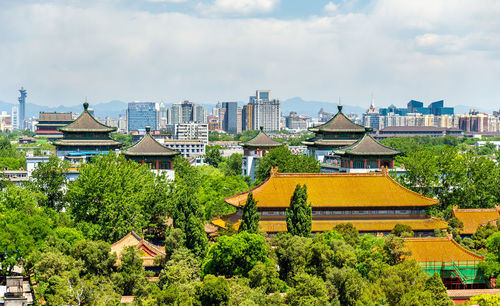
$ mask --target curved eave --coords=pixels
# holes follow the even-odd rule
[[[181,154],[181,153],[177,151],[170,153],[145,153],[127,152],[125,151],[121,153],[126,156],[161,156],[165,157],[174,156]]]
[[[117,130],[117,128],[115,127],[111,127],[100,129],[78,129],[66,128],[62,127],[57,130],[64,132],[112,132]]]
[[[394,156],[402,154],[399,152],[394,153],[390,152],[383,152],[385,153],[379,152],[363,152],[363,153],[347,151],[334,151],[334,153],[341,156],[346,155],[350,155],[369,156]]]
[[[256,144],[241,144],[241,147],[244,148],[272,148],[279,147],[285,145],[282,143],[278,143],[280,144],[271,144],[273,145],[265,144],[267,145],[261,144],[262,145]]]

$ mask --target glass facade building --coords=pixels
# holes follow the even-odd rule
[[[144,131],[146,126],[150,126],[152,130],[158,128],[158,113],[157,104],[153,102],[132,102],[128,104],[127,115],[128,131]]]

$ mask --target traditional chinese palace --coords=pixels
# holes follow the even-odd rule
[[[120,148],[123,144],[111,138],[109,134],[117,129],[116,128],[107,126],[96,120],[88,111],[88,104],[86,101],[83,105],[84,109],[83,113],[75,120],[71,123],[60,128],[59,131],[63,133],[63,137],[53,143],[56,147],[56,155],[62,157],[69,159],[87,157],[97,154],[106,153]]]
[[[389,169],[394,168],[394,159],[400,152],[381,144],[369,135],[371,128],[362,126],[354,123],[342,113],[342,105],[339,105],[337,114],[327,122],[319,126],[309,129],[316,135],[302,143],[308,147],[308,153],[321,162],[322,168],[322,172],[355,172],[359,173],[375,171],[381,171],[382,166]]]
[[[262,230],[270,234],[279,232],[287,231],[285,215],[285,211],[289,206],[292,195],[297,184],[307,185],[308,201],[312,206],[312,232],[320,232],[332,230],[335,225],[350,222],[362,233],[369,233],[377,235],[390,233],[396,224],[405,224],[412,228],[416,236],[433,236],[435,230],[444,230],[447,226],[446,222],[436,218],[429,217],[426,213],[426,209],[434,205],[438,204],[438,200],[429,198],[405,188],[392,179],[385,170],[381,173],[279,173],[274,167],[269,178],[261,184],[247,191],[224,199],[227,203],[237,208],[237,212],[211,221],[215,226],[226,227],[229,222],[237,229],[241,220],[242,208],[246,202],[249,192],[252,192],[254,197],[257,201],[257,209],[260,216],[260,225]]]
[[[344,115],[342,111],[342,105],[338,105],[338,113],[331,119],[327,122],[323,124],[309,129],[310,131],[314,132],[315,136],[302,142],[308,148],[309,154],[313,156],[318,160],[323,161],[324,156],[328,153],[340,148],[352,145],[364,136],[366,132],[372,131],[371,128],[369,128],[356,124]]]
[[[423,238],[405,238],[405,248],[411,252],[410,259],[415,259],[424,271],[429,275],[438,273],[443,281],[444,285],[449,289],[463,289],[486,288],[491,286],[490,282],[484,276],[479,268],[479,263],[485,260],[485,257],[464,248],[450,237],[425,237]]]
[[[263,156],[272,149],[282,146],[283,144],[279,142],[272,139],[267,135],[261,129],[259,133],[253,138],[246,142],[241,144],[243,149],[242,170],[242,174],[251,176],[251,179],[254,180],[255,172],[258,162]]]
[[[146,128],[146,133],[143,138],[135,144],[122,152],[122,153],[128,160],[132,160],[139,163],[148,165],[153,170],[173,170],[173,158],[181,153],[180,152],[169,148],[159,143],[150,133],[151,129],[148,125]]]
[[[495,208],[487,209],[460,209],[456,206],[453,207],[452,217],[456,218],[463,223],[463,228],[459,230],[459,231],[462,236],[469,237],[476,232],[479,227],[484,226],[488,224],[496,225],[497,221],[500,222],[500,206],[496,206]]]

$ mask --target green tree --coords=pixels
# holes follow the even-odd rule
[[[307,201],[307,185],[301,186],[298,183],[290,200],[290,207],[286,209],[286,217],[287,231],[293,235],[305,237],[311,236],[312,218],[312,209],[311,205]]]
[[[124,249],[121,254],[120,263],[117,270],[118,272],[115,276],[115,282],[120,290],[122,295],[128,295],[141,296],[146,294],[146,289],[147,283],[146,274],[140,257],[137,251],[132,245]]]
[[[405,257],[411,255],[411,252],[404,248],[404,241],[402,238],[395,236],[391,234],[385,238],[384,251],[386,262],[392,265],[398,264],[404,261]]]
[[[286,146],[281,146],[270,151],[260,160],[257,168],[255,174],[256,181],[262,182],[269,177],[271,168],[277,166],[280,173],[319,173],[321,168],[318,161],[312,156],[302,155],[295,155],[290,152]]]
[[[238,230],[239,232],[246,231],[250,233],[256,233],[258,232],[260,216],[257,212],[257,201],[253,197],[252,191],[250,192],[247,199],[245,206],[243,207],[243,211],[242,220],[240,226]]]
[[[165,222],[160,216],[166,216],[168,199],[165,195],[169,182],[164,177],[156,175],[146,167],[134,162],[125,160],[124,156],[118,156],[110,154],[95,157],[92,163],[85,164],[81,169],[78,179],[70,183],[65,198],[69,206],[69,211],[74,220],[79,222],[79,227],[85,234],[87,238],[104,240],[108,242],[115,242],[132,230],[139,232],[144,228],[155,227],[164,232]]]
[[[50,156],[48,162],[40,163],[34,170],[32,174],[32,184],[35,189],[46,195],[46,199],[40,203],[59,212],[65,207],[63,197],[64,196],[63,189],[65,187],[66,183],[65,171],[68,169],[69,165],[67,162],[63,161],[55,156]]]
[[[228,305],[230,297],[230,289],[227,281],[221,277],[217,277],[213,275],[206,275],[197,290],[197,295],[198,299],[203,306],[221,305]]]
[[[425,281],[425,291],[428,291],[431,295],[434,304],[441,306],[450,306],[454,305],[453,301],[448,297],[447,290],[442,281],[439,273],[435,273]]]
[[[395,225],[391,232],[394,236],[401,237],[413,237],[414,235],[414,233],[412,229],[409,225],[401,224],[400,225],[399,223]]]
[[[336,225],[333,229],[334,232],[338,232],[346,242],[350,245],[354,247],[359,243],[360,237],[358,230],[356,229],[352,223],[343,223]]]
[[[294,287],[288,292],[287,297],[287,302],[291,305],[327,305],[328,301],[328,291],[324,282],[321,278],[305,273],[300,273],[293,278]]]
[[[81,260],[83,264],[82,269],[83,274],[105,275],[109,275],[113,272],[113,267],[116,261],[116,254],[111,252],[111,248],[106,242],[100,241],[91,241],[83,240],[76,243],[71,250],[71,256],[77,260]]]
[[[217,167],[219,167],[219,164],[222,163],[223,159],[222,155],[221,155],[219,146],[207,146],[206,149],[205,158],[205,162],[212,166]]]
[[[226,176],[232,176],[241,175],[242,173],[242,155],[240,154],[235,153],[231,155],[221,163],[219,165],[223,172]]]
[[[181,247],[174,252],[162,271],[159,276],[159,283],[160,288],[167,286],[175,285],[179,288],[189,291],[195,287],[190,288],[194,280],[196,280],[200,271],[200,262],[187,248]]]
[[[221,236],[218,241],[211,246],[208,253],[203,262],[202,270],[204,274],[223,275],[230,278],[232,275],[247,276],[249,271],[259,262],[265,262],[269,261],[267,256],[268,252],[264,237],[257,234],[252,234],[245,231],[233,236]]]
[[[275,247],[275,252],[278,264],[280,268],[279,270],[280,278],[289,283],[294,276],[301,272],[305,272],[307,261],[308,263],[308,251],[312,242],[311,238],[297,236],[293,236],[289,233],[282,233],[273,238],[273,244]]]
[[[279,278],[279,274],[275,265],[270,261],[264,263],[260,262],[255,265],[248,273],[249,283],[252,288],[261,288],[265,293],[269,293],[276,292],[280,289],[281,284]]]

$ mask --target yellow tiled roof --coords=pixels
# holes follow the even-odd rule
[[[133,231],[125,236],[121,239],[111,245],[111,253],[117,253],[117,261],[116,265],[120,264],[121,254],[124,249],[129,246],[133,246],[138,249],[144,246],[153,253],[157,255],[165,256],[165,251],[164,247],[155,245],[145,240],[140,236]],[[154,266],[154,256],[144,253],[140,256],[143,261],[143,266]]]
[[[425,230],[444,229],[448,226],[446,222],[435,218],[429,218],[425,219],[404,219],[382,220],[312,220],[312,232],[320,232],[332,230],[336,225],[344,223],[351,223],[359,232],[387,232],[392,230],[396,224],[402,224],[409,225],[414,230]],[[262,230],[269,233],[287,231],[286,222],[285,220],[261,220],[259,223]],[[212,220],[213,225],[226,228],[225,218],[219,218]],[[239,229],[240,221],[233,223],[234,228]]]
[[[476,231],[479,226],[493,221],[493,222],[500,218],[500,205],[493,209],[458,209],[455,205],[453,208],[453,216],[462,222],[464,226],[460,233],[465,234],[472,234]]]
[[[484,257],[474,253],[464,248],[452,239],[448,237],[428,237],[424,238],[405,238],[405,247],[412,252],[410,257],[418,262],[447,262],[470,261],[484,261]]]
[[[272,169],[270,178],[258,186],[250,190],[225,199],[227,203],[237,207],[245,204],[249,191],[252,191],[254,197],[258,202],[257,207],[288,207],[290,199],[297,184],[307,185],[308,201],[315,207],[399,207],[412,206],[425,207],[437,204],[438,200],[426,197],[403,187],[386,174],[380,173],[357,174],[347,173],[277,173],[277,169]]]

